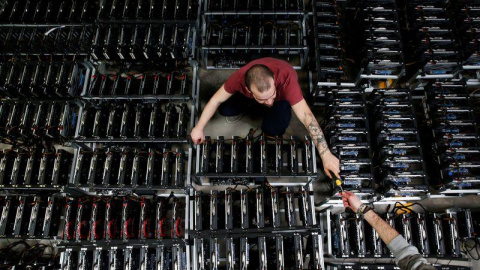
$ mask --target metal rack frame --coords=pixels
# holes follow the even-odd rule
[[[339,201],[323,206],[319,212],[320,220],[325,220],[321,225],[322,236],[325,240],[325,250],[327,255],[332,257],[328,263],[337,263],[341,264],[348,260],[352,263],[357,262],[357,263],[363,260],[382,260],[389,259],[393,260],[392,254],[386,254],[376,255],[368,253],[363,255],[353,254],[345,254],[345,256],[341,256],[334,254],[332,247],[337,240],[336,239],[333,234],[332,224],[333,220],[331,219],[332,215],[340,215],[344,213],[344,205]],[[384,209],[388,209],[398,202],[405,204],[406,203],[414,203],[420,198],[402,198],[401,201],[396,200],[365,201],[363,203],[368,203],[374,208],[380,211],[384,211]],[[429,247],[426,251],[429,255],[425,254],[422,256],[428,259],[442,259],[450,261],[466,261],[470,260],[459,252],[458,255],[440,254],[433,254]],[[453,213],[455,216],[454,226],[457,226],[456,210],[448,210],[440,212],[430,212],[426,213],[420,208],[411,208],[418,213],[425,214],[434,213],[440,215],[449,215]],[[457,244],[460,244],[460,236],[457,235]],[[424,229],[434,229],[428,226]],[[444,241],[442,233],[442,243]],[[382,241],[382,246],[387,246],[383,243]],[[466,210],[458,210],[462,212]],[[368,222],[364,221],[365,225]],[[409,212],[408,215],[412,215]],[[352,213],[351,215],[356,215]]]
[[[233,67],[229,68],[223,67],[219,68],[214,65],[210,65],[209,58],[211,51],[246,51],[259,52],[267,50],[277,51],[279,55],[299,55],[299,65],[293,65],[294,69],[299,69],[303,68],[307,61],[308,53],[309,49],[306,42],[307,24],[308,15],[306,11],[288,13],[275,11],[269,12],[252,12],[234,11],[228,12],[224,11],[220,12],[209,12],[205,3],[205,8],[202,15],[202,45],[199,49],[203,64],[206,69],[238,69],[238,67]],[[302,28],[301,46],[279,46],[275,45],[261,46],[215,46],[206,44],[207,25],[217,16],[222,16],[221,19],[226,20],[225,16],[236,16],[235,19],[245,16],[246,17],[259,17],[268,16],[293,15],[298,18],[293,20],[288,18],[284,20],[277,21],[286,23],[297,22]]]
[[[361,198],[368,198],[374,196],[375,190],[375,175],[373,165],[373,160],[371,159],[372,155],[372,147],[371,128],[371,124],[368,120],[369,115],[367,105],[367,95],[364,89],[360,88],[361,89],[331,89],[332,92],[340,94],[343,92],[347,94],[357,94],[361,96],[361,101],[363,105],[363,114],[365,117],[364,123],[365,125],[365,129],[366,135],[365,133],[366,142],[368,146],[368,154],[370,165],[368,166],[371,178],[370,183],[370,188],[361,187],[363,188],[354,189]],[[335,194],[334,193],[333,198],[337,198],[341,195]],[[330,93],[328,92],[324,95],[326,96]],[[342,129],[348,129],[347,127]],[[341,160],[339,164],[342,164]],[[354,159],[353,157],[349,159]]]
[[[202,161],[202,152],[200,144],[196,146],[195,172],[194,179],[196,183],[203,186],[206,185],[217,185],[210,180],[213,179],[220,180],[227,182],[231,182],[230,185],[240,184],[240,183],[254,186],[264,182],[267,179],[275,178],[281,181],[270,183],[273,185],[292,185],[307,184],[314,180],[317,176],[317,158],[314,144],[312,141],[310,146],[313,153],[312,157],[312,163],[313,167],[311,173],[303,172],[299,172],[295,174],[291,173],[289,174],[273,172],[265,173],[258,172],[246,173],[230,173],[232,172],[217,173],[213,172],[209,173],[203,173],[201,165]],[[304,161],[302,156],[302,165]],[[298,166],[300,166],[299,162]]]
[[[414,186],[415,188],[409,185],[405,187],[405,189],[398,192],[393,189],[386,191],[387,196],[405,196],[404,194],[410,194],[406,196],[428,196],[429,192],[429,180],[425,164],[423,149],[420,147],[418,148],[420,156],[422,169],[424,173],[424,180],[425,180],[423,185]],[[415,135],[417,143],[420,144],[421,142],[420,133],[417,122],[415,110],[413,106],[410,106],[411,115],[412,117],[413,127],[416,131],[416,135]],[[412,95],[410,89],[398,89],[403,91],[409,102],[412,103]],[[383,179],[383,184],[385,188],[389,186],[386,179]],[[382,91],[386,95],[396,90],[388,90]],[[374,97],[375,93],[370,96]],[[381,91],[380,88],[376,90]],[[414,189],[408,189],[412,187]]]

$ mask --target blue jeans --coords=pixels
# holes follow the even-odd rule
[[[259,112],[264,114],[262,125],[262,131],[268,135],[275,136],[282,136],[288,127],[292,116],[291,107],[288,101],[275,101],[272,107],[267,107],[257,102],[253,99],[248,98],[239,93],[235,93],[233,96],[219,106],[218,111],[221,115],[226,117],[235,116],[244,113],[255,113]]]

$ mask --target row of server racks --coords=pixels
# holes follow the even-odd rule
[[[0,178],[1,194],[0,234],[2,238],[1,264],[16,269],[34,268],[43,269],[191,269],[191,257],[189,240],[191,203],[189,198],[194,152],[187,138],[198,114],[198,67],[196,56],[201,1],[145,1],[89,0],[85,1],[4,1],[0,3],[0,34],[1,38],[0,89],[1,98],[0,121],[2,142]]]
[[[322,86],[356,87],[369,80],[391,80],[390,84],[402,83],[411,80],[434,79],[452,79],[462,71],[473,72],[478,69],[478,1],[397,1],[313,1],[312,31],[315,50],[315,59],[314,64],[317,75],[317,90]],[[474,74],[472,84],[478,77]]]
[[[478,257],[467,251],[466,246],[477,248],[478,214],[475,210],[455,208],[432,212],[418,205],[420,200],[427,197],[438,200],[479,194],[476,156],[479,134],[477,130],[478,114],[476,90],[479,84],[479,1],[327,1],[312,1],[311,37],[313,61],[310,66],[313,71],[312,104],[324,109],[321,124],[333,153],[339,158],[344,188],[355,192],[365,203],[369,203],[389,225],[393,227],[430,262],[438,269],[471,269],[468,260]],[[378,233],[360,216],[344,208],[338,195],[333,195],[328,202],[317,208],[325,246],[324,253],[325,269],[399,269],[391,260],[393,256],[379,237]]]
[[[313,1],[312,31],[315,48],[314,59],[316,85],[312,89],[312,104],[325,107],[323,125],[331,147],[340,159],[346,185],[361,193],[367,193],[373,189],[386,195],[415,196],[428,194],[430,189],[445,194],[478,193],[475,155],[478,137],[476,126],[478,116],[476,104],[479,73],[478,58],[479,1],[371,1]]]
[[[373,229],[360,217],[345,210],[335,194],[324,204],[315,203],[313,184],[322,170],[312,137],[234,136],[230,138],[208,134],[203,145],[193,146],[188,137],[199,116],[199,64],[207,69],[236,69],[259,57],[276,57],[290,62],[295,69],[311,71],[311,104],[324,106],[321,124],[330,147],[340,161],[344,189],[356,192],[364,202],[372,203],[380,214],[429,260],[436,260],[438,269],[470,269],[451,262],[468,262],[469,253],[465,251],[480,234],[478,212],[470,209],[450,209],[438,213],[412,206],[423,197],[450,197],[479,193],[477,154],[478,143],[476,95],[471,89],[478,81],[478,1],[455,1],[446,6],[444,1],[339,1],[257,0],[253,1],[195,0],[7,1],[0,2],[0,131],[2,142],[0,157],[0,263],[14,268],[71,269],[395,269],[392,256]],[[358,260],[358,265],[346,264],[345,259]],[[366,259],[388,259],[387,264]],[[451,261],[447,266],[437,261],[442,259]],[[383,81],[386,87],[371,87]]]

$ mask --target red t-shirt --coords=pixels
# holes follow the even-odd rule
[[[298,82],[298,77],[296,72],[292,66],[287,62],[273,58],[262,58],[253,61],[244,66],[232,74],[226,81],[224,85],[225,90],[229,93],[232,94],[239,92],[245,96],[253,99],[253,96],[247,88],[245,84],[245,75],[249,68],[254,65],[259,64],[265,65],[273,72],[274,76],[275,86],[277,90],[275,101],[287,100],[292,107],[303,99],[303,95]]]

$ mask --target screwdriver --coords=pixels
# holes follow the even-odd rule
[[[343,193],[344,189],[343,191],[342,183],[340,179],[336,179],[335,181],[336,185],[340,188],[340,193]]]

